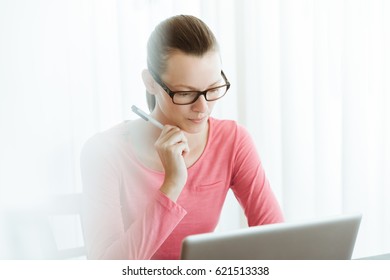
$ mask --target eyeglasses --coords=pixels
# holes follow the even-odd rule
[[[164,90],[172,99],[173,103],[179,105],[187,105],[196,102],[199,97],[203,95],[207,101],[214,101],[219,99],[223,97],[226,93],[230,87],[230,83],[221,69],[221,74],[226,84],[211,88],[204,91],[174,91],[170,90],[160,78],[152,71],[150,71],[153,78]]]

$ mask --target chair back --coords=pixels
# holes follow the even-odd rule
[[[26,206],[15,209],[9,209],[1,213],[0,226],[0,245],[2,244],[0,259],[73,259],[86,259],[86,253],[82,225],[82,213],[83,195],[79,193],[68,194],[51,196],[45,203],[41,203],[37,206]]]

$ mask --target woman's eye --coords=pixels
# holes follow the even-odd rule
[[[187,97],[195,95],[194,94],[194,92],[178,92],[180,93],[176,93],[181,97]]]

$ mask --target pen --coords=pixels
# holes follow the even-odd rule
[[[155,119],[140,109],[138,107],[134,105],[133,104],[131,108],[134,113],[135,113],[139,116],[146,121],[150,121],[152,124],[161,129],[163,129],[164,126],[159,122]]]

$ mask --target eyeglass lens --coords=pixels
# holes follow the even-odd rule
[[[187,91],[183,92],[175,92],[174,96],[173,97],[173,102],[177,104],[189,104],[194,102],[198,99],[201,94],[199,92],[193,91]],[[224,85],[219,87],[211,89],[207,91],[205,96],[207,101],[212,101],[216,100],[220,98],[226,93],[227,89],[227,85]]]

